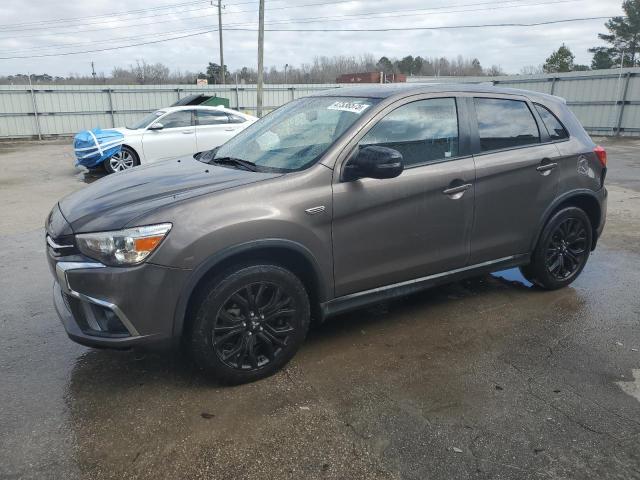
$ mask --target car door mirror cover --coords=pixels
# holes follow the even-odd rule
[[[148,127],[149,130],[156,131],[162,130],[164,127],[164,125],[160,122],[156,122],[154,123]]]
[[[347,162],[344,169],[343,178],[344,181],[354,181],[363,178],[385,179],[394,178],[400,175],[404,169],[403,156],[399,151],[388,147],[372,145],[360,148]]]

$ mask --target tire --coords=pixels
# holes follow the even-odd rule
[[[549,290],[559,289],[570,284],[579,276],[586,264],[591,250],[593,230],[588,216],[582,209],[575,207],[567,207],[557,212],[549,219],[542,232],[532,256],[531,263],[520,268],[521,273],[530,281],[542,288]]]
[[[131,148],[127,146],[122,146],[121,152],[120,152],[105,160],[103,163],[105,169],[109,174],[114,173],[132,168],[139,164],[139,158],[136,152]]]
[[[255,381],[271,375],[283,367],[295,354],[305,338],[310,325],[310,308],[308,294],[302,282],[290,271],[280,266],[262,262],[236,267],[214,279],[202,289],[197,297],[189,330],[186,334],[187,349],[198,366],[217,380],[225,384],[239,384]]]

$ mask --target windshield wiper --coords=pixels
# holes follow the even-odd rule
[[[215,158],[210,161],[210,163],[214,164],[229,165],[233,165],[241,167],[249,171],[253,171],[253,172],[257,171],[257,167],[255,163],[245,160],[232,157],[223,157],[219,158]]]

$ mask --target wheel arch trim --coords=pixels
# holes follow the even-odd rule
[[[589,198],[597,204],[599,211],[598,211],[600,222],[602,218],[602,202],[599,196],[600,191],[595,191],[588,189],[575,189],[558,196],[546,209],[538,226],[530,248],[532,252],[535,249],[541,234],[549,220],[562,204],[581,197],[585,197]],[[599,225],[591,225],[594,232],[598,229]],[[595,246],[596,240],[595,236],[592,241],[592,247]]]
[[[178,338],[182,335],[190,299],[202,279],[217,265],[237,255],[254,251],[268,249],[274,249],[289,250],[297,254],[301,254],[309,263],[313,271],[318,288],[317,295],[320,302],[326,302],[329,289],[318,263],[315,257],[309,249],[300,243],[291,240],[275,238],[255,240],[231,246],[211,255],[194,269],[181,290],[174,314],[173,336]]]

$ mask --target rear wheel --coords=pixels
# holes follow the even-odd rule
[[[293,273],[280,266],[268,264],[254,264],[236,268],[214,280],[202,290],[194,310],[194,317],[188,337],[188,347],[197,364],[223,383],[236,384],[254,381],[273,374],[288,362],[298,350],[308,331],[310,320],[309,300],[305,287]]]
[[[123,146],[120,151],[104,161],[104,166],[107,173],[113,173],[129,169],[139,164],[139,159],[135,151],[131,148],[127,146]]]
[[[523,275],[534,284],[546,289],[557,289],[570,284],[578,277],[586,264],[589,256],[592,243],[592,227],[588,217],[584,211],[576,207],[569,207],[559,211],[547,222],[532,256],[531,264],[519,268]]]

